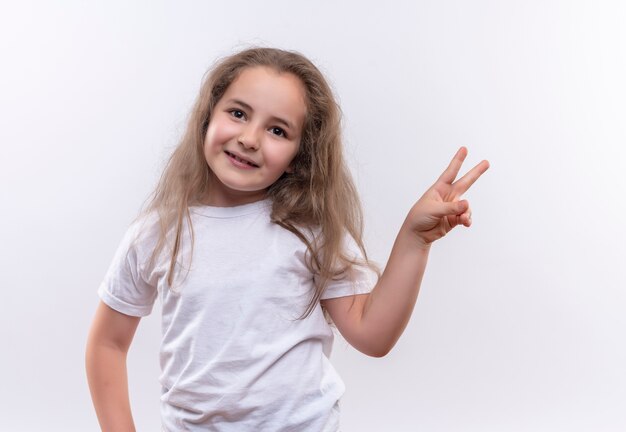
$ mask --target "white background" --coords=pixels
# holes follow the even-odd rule
[[[625,157],[626,123],[626,5],[618,1],[534,1],[318,2],[272,1],[204,2],[200,1],[14,2],[0,6],[0,183],[2,214],[0,253],[2,297],[0,304],[0,431],[98,431],[84,372],[84,343],[98,301],[96,290],[128,225],[153,186],[180,134],[204,73],[216,58],[253,43],[297,50],[311,58],[327,75],[343,108],[346,152],[365,206],[367,243],[371,256],[383,266],[407,210],[436,179],[462,144],[470,149],[462,174],[485,158],[492,166],[466,195],[474,211],[472,228],[459,227],[434,245],[414,315],[393,352],[381,359],[366,357],[337,337],[332,359],[348,387],[342,402],[343,431],[626,431]],[[158,311],[142,321],[128,356],[132,411],[139,431],[159,431],[158,349],[160,333]]]

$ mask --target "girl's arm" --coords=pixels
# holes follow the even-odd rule
[[[436,240],[444,236],[456,226],[462,224],[468,228],[471,224],[471,212],[468,201],[459,199],[469,188],[489,167],[488,161],[482,161],[458,181],[454,181],[467,154],[467,148],[461,147],[448,167],[433,186],[429,189],[411,209],[398,234],[385,270],[371,293],[323,300],[322,304],[327,310],[344,338],[358,350],[368,355],[379,357],[386,355],[394,346],[407,325],[415,305],[426,266],[431,245]]]
[[[86,350],[86,371],[92,399],[100,425],[102,431],[129,432],[136,432],[131,412],[128,390],[126,366],[127,353],[139,322],[141,318],[126,315],[116,311],[100,301],[89,335]]]

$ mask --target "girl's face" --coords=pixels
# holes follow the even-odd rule
[[[207,204],[215,206],[233,206],[254,202],[264,198],[267,190],[282,174],[291,170],[291,163],[298,150],[306,111],[304,86],[295,75],[288,73],[279,73],[268,67],[251,67],[243,70],[231,84],[214,108],[208,127],[204,143],[204,152],[207,163],[214,175]]]

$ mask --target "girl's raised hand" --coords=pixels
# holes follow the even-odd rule
[[[471,224],[471,211],[468,200],[458,200],[489,167],[489,162],[485,159],[473,168],[458,180],[454,181],[467,154],[467,149],[461,146],[447,168],[435,183],[431,186],[411,209],[405,222],[405,227],[417,236],[421,246],[427,247],[433,242],[444,236],[456,226],[462,224],[468,228]]]

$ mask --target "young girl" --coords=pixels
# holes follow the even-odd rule
[[[490,165],[485,160],[454,182],[468,150],[462,147],[439,179],[411,209],[397,237],[386,267],[380,278],[367,258],[362,241],[362,217],[358,197],[343,159],[340,132],[340,112],[325,78],[311,62],[297,53],[255,47],[219,61],[204,82],[184,136],[171,157],[147,208],[128,230],[98,291],[101,300],[90,332],[86,354],[87,377],[99,422],[104,431],[134,431],[126,379],[126,355],[141,316],[148,316],[158,295],[162,304],[162,341],[160,351],[161,414],[163,431],[337,431],[339,427],[339,401],[346,387],[329,361],[333,340],[332,322],[351,345],[368,356],[382,357],[391,350],[407,325],[418,294],[431,244],[458,225],[471,226],[469,202],[459,199]]]

